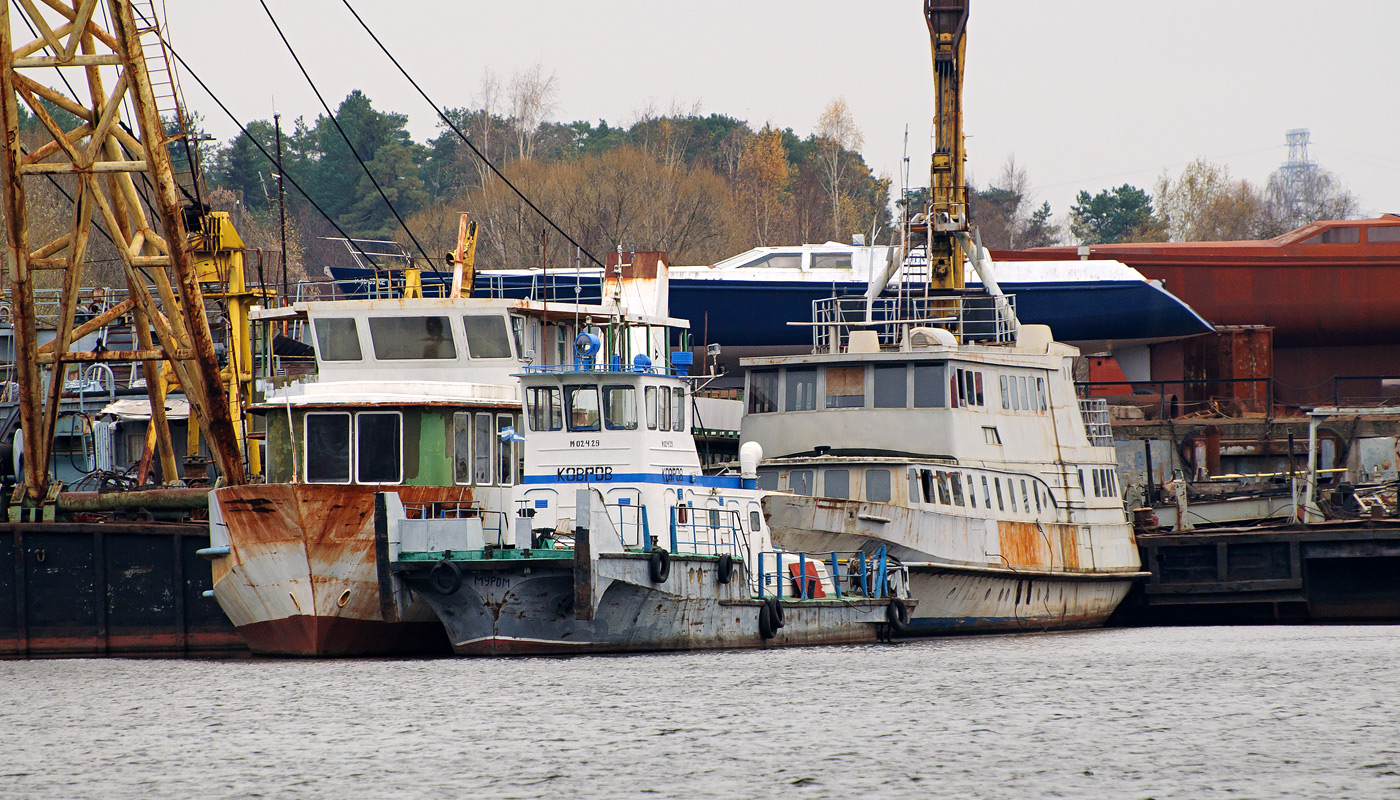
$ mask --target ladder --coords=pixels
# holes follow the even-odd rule
[[[162,30],[165,17],[165,0],[129,0],[131,7],[157,110],[165,130],[165,140],[170,153],[173,176],[182,202],[198,206],[205,201],[206,193],[199,161],[198,146],[189,127],[186,109],[176,72]]]

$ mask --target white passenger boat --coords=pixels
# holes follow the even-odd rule
[[[1017,323],[1013,296],[960,294],[946,297],[833,298],[814,302],[811,354],[745,359],[747,408],[741,438],[759,443],[768,456],[759,467],[759,486],[782,491],[762,501],[776,545],[808,551],[886,550],[909,567],[912,595],[919,603],[910,629],[916,633],[1028,630],[1102,625],[1143,572],[1117,483],[1115,454],[1103,400],[1079,400],[1073,389],[1070,364],[1079,351],[1053,340],[1049,327]]]
[[[531,367],[520,377],[525,395],[524,477],[514,491],[519,508],[511,535],[489,530],[473,512],[431,508],[413,518],[395,495],[382,496],[378,513],[381,605],[392,609],[411,597],[423,597],[441,618],[456,653],[463,655],[552,654],[873,642],[908,624],[907,582],[901,567],[883,551],[802,553],[775,550],[762,515],[756,469],[761,454],[755,444],[741,447],[741,474],[704,476],[689,424],[691,386],[684,369],[610,347],[599,353],[601,339],[585,332],[579,339],[578,359],[572,365]]]

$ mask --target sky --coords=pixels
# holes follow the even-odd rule
[[[1198,156],[1229,167],[1232,176],[1261,183],[1286,159],[1285,131],[1310,128],[1309,155],[1356,194],[1366,215],[1400,211],[1400,107],[1393,87],[1400,70],[1400,3],[1395,0],[1176,0],[1170,3],[1115,0],[971,0],[964,102],[969,171],[978,186],[994,180],[1010,155],[1028,172],[1035,202],[1048,201],[1061,221],[1079,190],[1095,192],[1127,182],[1149,190],[1164,169],[1174,175]],[[907,128],[911,186],[927,184],[932,114],[931,59],[921,0],[711,0],[702,4],[638,0],[472,2],[468,0],[350,0],[351,4],[440,107],[470,106],[487,70],[504,79],[539,64],[558,79],[551,119],[629,124],[649,110],[728,114],[758,127],[770,122],[806,136],[832,98],[845,98],[863,135],[870,167],[900,185]],[[257,0],[167,0],[167,31],[176,50],[240,120],[313,117],[321,110]],[[340,0],[265,0],[332,108],[353,88],[363,89],[379,109],[405,113],[419,142],[436,134],[434,113],[376,48]],[[203,114],[208,131],[225,140],[237,129],[188,76],[183,82],[187,105]]]

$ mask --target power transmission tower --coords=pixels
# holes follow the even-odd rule
[[[1287,130],[1288,159],[1280,168],[1283,197],[1289,219],[1296,220],[1302,218],[1305,214],[1304,209],[1315,185],[1317,165],[1308,158],[1308,145],[1310,138],[1310,130],[1306,128]]]

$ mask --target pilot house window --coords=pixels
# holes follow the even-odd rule
[[[603,388],[603,396],[605,413],[604,418],[606,427],[611,430],[633,430],[637,428],[635,388],[630,386],[608,386]]]
[[[327,318],[313,320],[313,326],[321,361],[358,361],[363,358],[359,340],[356,320],[352,318]]]
[[[860,366],[832,366],[826,368],[826,408],[864,407],[865,383],[865,366]]]
[[[562,408],[560,401],[560,389],[553,387],[533,387],[528,390],[527,400],[530,423],[530,430],[535,431],[554,431],[561,430],[563,426],[563,419]]]
[[[308,413],[305,417],[305,469],[306,480],[311,483],[350,483],[350,415],[346,413]]]
[[[402,482],[401,433],[401,415],[397,412],[374,412],[356,414],[356,470],[358,483],[374,483],[393,484]]]
[[[499,315],[466,315],[462,319],[467,341],[467,346],[470,357],[476,359],[509,358],[511,356],[510,337],[505,318]]]
[[[568,430],[573,431],[599,431],[599,399],[597,386],[589,385],[565,386],[565,392],[568,420]]]
[[[421,317],[372,317],[369,321],[372,342],[376,359],[385,360],[455,359],[457,355],[448,316],[425,316]]]
[[[777,411],[778,385],[778,372],[774,370],[757,370],[751,372],[749,378],[748,413],[765,413]]]

